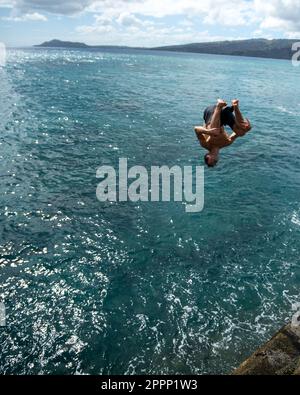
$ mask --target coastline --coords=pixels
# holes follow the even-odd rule
[[[266,343],[257,350],[236,369],[232,373],[232,375],[300,375],[300,327],[295,327],[289,324],[282,328]]]

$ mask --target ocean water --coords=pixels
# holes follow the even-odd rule
[[[0,374],[227,374],[293,316],[292,303],[299,301],[300,273],[299,257],[300,239],[300,139],[300,69],[285,61],[204,55],[133,52],[102,52],[30,49],[8,50],[8,65],[0,71],[0,199],[1,203],[0,220],[0,299],[6,306],[6,326],[0,329]],[[202,165],[204,152],[196,140],[192,126],[202,123],[202,110],[218,98],[241,99],[241,108],[253,123],[253,131],[222,152],[220,163],[216,169],[205,169],[205,207],[202,213],[187,214],[182,203],[100,203],[96,198],[96,169],[103,164],[117,165],[119,157],[127,157],[130,165]]]

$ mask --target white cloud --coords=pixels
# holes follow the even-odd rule
[[[158,45],[204,41],[212,41],[216,39],[216,34],[211,35],[206,31],[212,28],[214,32],[223,27],[230,28],[235,39],[239,38],[233,33],[238,31],[238,27],[242,26],[253,27],[252,37],[259,37],[271,38],[274,30],[287,37],[295,36],[300,29],[300,3],[294,0],[243,0],[232,2],[225,0],[126,0],[95,0],[86,8],[91,12],[95,13],[95,23],[91,26],[79,26],[77,31],[85,36],[86,40],[130,45]],[[175,27],[164,19],[170,16],[177,16]],[[220,35],[217,39],[231,39],[227,33],[224,37]],[[199,32],[200,25],[205,32]]]
[[[200,27],[205,31],[209,30],[216,31],[225,27],[229,31],[238,32],[240,26],[246,26],[248,31],[252,28],[254,38],[259,35],[267,37],[275,33],[288,37],[296,37],[300,29],[300,0],[239,0],[235,1],[219,0],[69,0],[0,0],[0,7],[8,6],[12,7],[12,12],[9,18],[14,21],[39,20],[46,20],[46,15],[50,14],[59,15],[81,15],[85,12],[95,16],[95,21],[89,25],[79,25],[76,31],[90,40],[94,41],[107,35],[106,39],[113,41],[121,38],[122,42],[131,42],[134,38],[135,43],[153,42],[161,36],[161,44],[167,41],[169,43],[184,42],[200,40],[205,41],[214,39],[216,35],[211,36],[199,33]],[[176,17],[176,25],[172,26],[166,19],[171,16]],[[229,38],[228,35],[219,38]]]
[[[256,22],[260,24],[262,29],[282,29],[288,32],[296,31],[300,29],[300,0],[241,0],[237,1],[219,0],[108,0],[0,0],[0,6],[12,6],[15,12],[22,15],[45,12],[62,15],[73,15],[86,11],[101,14],[118,14],[120,18],[123,18],[123,24],[133,25],[137,24],[136,15],[142,15],[146,17],[151,17],[160,18],[173,15],[181,15],[187,17],[198,17],[202,18],[202,22],[209,25],[236,26],[248,25]]]
[[[101,18],[95,17],[95,23],[91,26],[84,25],[78,27],[76,30],[81,36],[84,41],[90,44],[126,45],[131,46],[155,46],[185,43],[193,41],[211,41],[225,39],[222,36],[211,35],[207,30],[201,32],[195,31],[191,28],[192,24],[188,26],[179,23],[175,26],[166,25],[161,22],[155,23],[151,21],[144,21],[130,14],[122,14],[117,17],[111,17],[111,23],[107,24],[108,18],[105,19],[105,25],[102,24],[103,20],[103,15]]]
[[[143,24],[143,22],[139,19],[133,15],[129,13],[123,12],[125,13],[121,13],[117,20],[117,22],[121,25],[125,27],[133,27],[131,26],[141,27]]]
[[[282,31],[289,35],[295,33],[300,30],[300,4],[299,0],[254,0],[254,7],[257,18],[261,20],[260,27],[263,29],[270,29]]]
[[[28,15],[36,13],[50,13],[58,15],[72,15],[79,14],[87,10],[89,6],[96,2],[93,0],[0,0],[0,8],[11,8],[14,15]],[[103,0],[104,3],[107,0]]]
[[[83,35],[90,43],[100,42],[116,43],[128,45],[158,45],[180,43],[199,40],[204,41],[211,41],[216,39],[216,35],[209,35],[204,28],[212,25],[223,26],[248,25],[253,18],[253,8],[251,8],[251,2],[244,0],[239,1],[238,4],[227,0],[174,0],[98,0],[89,5],[88,10],[95,13],[95,22],[91,26],[85,25],[77,27],[77,32]],[[178,16],[175,26],[162,18]],[[200,24],[205,32],[199,32]],[[225,39],[220,34],[217,39]],[[106,37],[104,33],[110,33]]]
[[[47,12],[62,15],[71,15],[85,11],[89,5],[93,4],[93,0],[11,0],[13,4],[15,9],[23,13],[36,12]]]
[[[153,47],[156,46],[176,44],[192,42],[196,42],[217,41],[225,38],[222,36],[213,36],[207,31],[199,32],[189,31],[182,29],[168,28],[170,27],[160,28],[154,28],[145,30],[141,30],[135,27],[131,27],[125,31],[121,31],[111,27],[110,29],[99,27],[81,26],[77,28],[77,32],[81,34],[83,39],[91,45],[101,44],[106,45],[120,45]],[[236,39],[236,37],[228,37],[228,39]],[[138,42],[136,38],[138,35]]]
[[[253,10],[253,1],[241,0],[234,2],[226,0],[154,0],[96,0],[87,8],[93,12],[105,12],[115,10],[124,13],[137,14],[159,18],[172,15],[199,16],[205,17],[209,23],[217,23],[226,24],[233,23],[246,24],[252,16]]]
[[[113,22],[113,18],[108,16],[100,15],[94,15],[95,19],[95,23],[100,26],[108,26],[112,24]]]
[[[4,17],[2,18],[3,20],[19,22],[30,21],[47,21],[47,17],[43,15],[36,12],[32,13],[30,13],[19,16],[14,16]]]
[[[0,0],[0,8],[12,8],[13,6],[12,2],[9,0]]]
[[[76,29],[76,31],[84,36],[88,36],[86,37],[90,38],[90,36],[95,36],[95,34],[101,34],[101,35],[110,33],[114,32],[114,31],[113,27],[109,26],[94,25],[88,26],[89,25],[84,25],[82,26],[78,26]],[[90,39],[89,41],[90,43],[99,44],[99,42],[95,42],[95,41]]]

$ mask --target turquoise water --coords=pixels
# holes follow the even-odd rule
[[[228,373],[292,316],[292,302],[299,301],[300,271],[299,259],[300,235],[300,142],[300,70],[283,61],[200,55],[132,52],[106,53],[82,51],[28,50],[9,50],[7,68],[0,70],[0,152],[1,158],[0,297],[6,306],[7,326],[0,329],[0,373],[13,374],[57,373],[62,374],[83,374]],[[202,110],[221,96],[228,100],[239,96],[242,108],[253,123],[254,129],[248,136],[223,152],[218,168],[205,171],[205,207],[202,213],[186,214],[182,203],[99,203],[96,198],[96,169],[103,164],[117,165],[119,157],[127,157],[130,165],[202,165],[203,152],[196,141],[192,126],[202,123]]]

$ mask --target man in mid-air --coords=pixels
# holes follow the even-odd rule
[[[210,167],[214,167],[218,162],[220,149],[224,148],[230,145],[239,137],[241,137],[251,130],[251,125],[248,119],[244,119],[239,107],[239,100],[232,100],[232,107],[228,107],[227,104],[224,100],[219,99],[216,105],[208,107],[204,112],[204,116],[205,126],[196,126],[195,131],[201,146],[209,151],[205,156],[205,163]],[[234,132],[230,135],[227,134],[224,128],[227,124]]]

